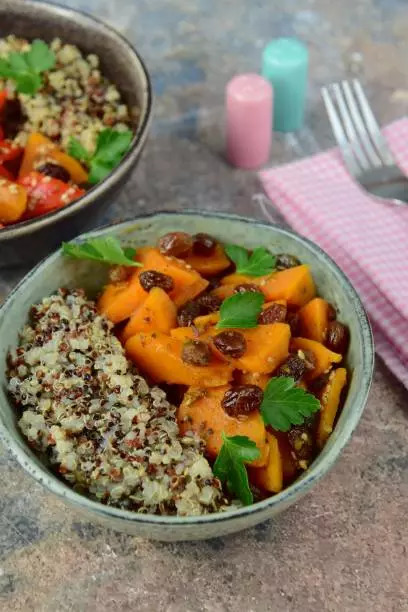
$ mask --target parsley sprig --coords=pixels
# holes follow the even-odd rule
[[[141,262],[134,261],[135,249],[128,247],[123,248],[116,237],[109,236],[101,238],[95,238],[82,243],[77,243],[73,242],[69,243],[62,242],[62,248],[63,254],[77,259],[83,259],[99,261],[107,264],[116,265],[120,265],[138,267],[142,266]]]
[[[265,298],[262,293],[250,292],[246,292],[236,294],[224,300],[221,305],[220,310],[220,319],[217,324],[217,328],[255,328],[258,324],[258,317],[261,311]]]
[[[304,423],[304,420],[320,409],[320,403],[315,396],[301,388],[295,386],[295,380],[290,377],[274,377],[268,383],[265,389],[262,403],[260,409],[262,417],[266,425],[270,425],[276,430],[285,432],[289,430],[292,425],[300,425]]]
[[[111,128],[106,128],[99,133],[94,153],[91,155],[76,138],[71,137],[68,148],[68,152],[71,156],[88,165],[90,170],[88,180],[92,184],[96,184],[102,180],[118,165],[125,154],[129,149],[133,136],[133,132],[127,129],[122,131],[115,130]]]
[[[248,477],[245,465],[245,462],[250,462],[259,458],[260,452],[254,441],[245,436],[227,436],[222,431],[222,436],[223,444],[215,462],[213,468],[214,475],[227,485],[228,489],[240,499],[244,505],[250,505],[253,501],[253,496],[249,486]]]
[[[250,256],[246,249],[240,246],[231,244],[225,246],[225,251],[230,259],[235,263],[237,273],[256,277],[257,276],[263,276],[271,273],[275,270],[276,264],[276,256],[272,255],[265,247],[256,247]]]
[[[5,58],[0,58],[0,77],[14,80],[16,85],[17,92],[30,95],[35,94],[43,85],[41,74],[50,69],[55,65],[55,54],[44,41],[37,39],[31,43],[30,51],[23,52],[12,52]]]

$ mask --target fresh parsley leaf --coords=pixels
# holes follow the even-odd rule
[[[44,41],[37,39],[32,42],[30,51],[24,54],[26,61],[33,71],[39,74],[52,68],[55,64],[56,59],[54,53]]]
[[[32,42],[30,50],[26,52],[11,52],[7,58],[0,59],[0,77],[15,80],[17,92],[32,95],[41,88],[42,84],[41,73],[53,67],[55,63],[55,55],[44,41],[36,39]]]
[[[92,184],[96,184],[105,178],[120,162],[122,158],[128,150],[133,137],[133,132],[130,130],[125,130],[119,131],[108,128],[101,131],[98,136],[95,150],[93,155],[89,155],[77,139],[71,138],[68,151],[70,155],[79,160],[88,164],[89,168],[89,174],[88,181]]]
[[[255,248],[250,256],[245,248],[235,245],[226,245],[225,250],[228,256],[235,264],[237,273],[252,276],[261,276],[269,274],[273,272],[276,266],[276,256],[272,255],[265,247],[259,247]]]
[[[236,270],[237,272],[248,264],[249,256],[247,249],[237,245],[232,244],[228,244],[223,247],[227,255],[236,266]]]
[[[121,157],[128,149],[134,134],[130,130],[118,131],[109,128],[102,131],[98,136],[96,151],[93,157],[106,164],[116,163],[117,159]]]
[[[88,181],[92,184],[96,184],[103,180],[111,171],[115,166],[108,165],[96,159],[92,159],[90,163],[90,171],[88,177]]]
[[[41,88],[42,82],[41,77],[37,74],[28,72],[19,74],[16,84],[18,92],[23,94],[32,95]]]
[[[77,138],[71,137],[68,146],[68,153],[70,156],[75,158],[82,162],[89,160],[90,156],[87,150],[83,146]]]
[[[12,71],[21,72],[27,72],[30,67],[28,63],[25,58],[25,54],[15,52],[11,52],[8,57],[9,64]]]
[[[305,419],[320,409],[320,403],[316,397],[301,388],[295,386],[295,380],[290,377],[274,377],[268,383],[265,389],[263,398],[260,409],[265,424],[270,425],[276,430],[283,431],[288,431],[292,425],[300,425],[304,423]]]
[[[129,259],[133,259],[136,254],[136,249],[132,247],[124,247],[123,250],[124,255]]]
[[[262,293],[250,292],[246,292],[236,294],[224,300],[221,305],[220,310],[220,319],[217,324],[217,328],[255,328],[258,324],[258,317],[261,311],[265,299]]]
[[[135,250],[128,247],[122,248],[119,241],[114,237],[109,236],[105,238],[95,238],[83,243],[62,243],[62,250],[65,255],[79,259],[86,259],[98,261],[110,264],[114,264],[127,266],[140,267],[142,264],[130,258],[135,254]]]
[[[222,436],[223,444],[215,462],[213,468],[213,472],[216,477],[227,484],[228,489],[240,499],[244,505],[250,505],[253,501],[253,496],[249,486],[247,471],[244,462],[250,462],[256,460],[260,455],[260,451],[257,447],[254,441],[245,436],[227,436],[222,431]]]

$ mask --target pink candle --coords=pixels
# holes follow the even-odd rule
[[[273,93],[271,84],[261,76],[253,73],[249,73],[236,76],[230,80],[226,88],[226,135],[227,157],[230,163],[238,167],[249,169],[257,168],[268,161],[271,143],[272,131],[272,115]]]

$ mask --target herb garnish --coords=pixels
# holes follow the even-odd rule
[[[44,41],[37,39],[31,43],[30,51],[23,52],[12,52],[5,58],[0,58],[0,77],[14,80],[16,84],[16,88],[17,92],[30,95],[34,94],[40,89],[43,84],[41,73],[50,69],[55,65],[55,55]]]
[[[222,436],[223,444],[215,462],[213,468],[213,474],[223,482],[226,482],[228,489],[240,499],[244,505],[250,505],[253,501],[253,496],[249,486],[247,471],[244,462],[250,462],[260,458],[260,451],[257,447],[254,441],[245,436],[227,436],[222,431]]]
[[[73,242],[69,243],[62,242],[62,248],[63,254],[78,259],[85,259],[99,261],[108,264],[112,264],[136,267],[142,266],[141,263],[133,260],[136,250],[129,247],[122,248],[120,242],[115,237],[109,236],[105,238],[95,238],[82,243],[77,243]]]
[[[133,132],[130,130],[119,131],[108,128],[101,131],[98,136],[95,151],[91,156],[77,139],[71,137],[68,148],[68,152],[71,156],[88,165],[90,170],[88,180],[92,184],[96,184],[105,178],[120,162],[122,158],[128,150],[133,137]]]
[[[220,309],[220,319],[216,327],[219,328],[255,328],[258,324],[258,317],[261,311],[265,298],[262,293],[252,292],[245,292],[233,295],[222,302]]]
[[[255,248],[250,256],[245,248],[235,245],[227,245],[224,247],[228,257],[236,264],[236,273],[252,276],[261,276],[269,274],[275,270],[276,264],[276,256],[272,255],[266,248],[262,247]]]
[[[260,409],[264,421],[266,425],[271,425],[275,430],[284,431],[288,431],[292,425],[300,425],[304,423],[305,419],[320,409],[320,403],[315,396],[301,388],[295,386],[295,380],[290,377],[274,377],[268,383],[265,389],[263,398]]]

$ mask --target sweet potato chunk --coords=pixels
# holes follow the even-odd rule
[[[283,482],[286,485],[290,484],[295,478],[298,471],[296,462],[296,458],[293,456],[293,452],[289,442],[287,433],[277,431],[273,431],[273,435],[277,438],[278,442],[282,464]]]
[[[217,287],[211,291],[211,295],[218,297],[222,300],[223,300],[233,295],[234,291],[236,285],[232,284],[230,284],[222,285],[222,284],[218,287]]]
[[[300,307],[304,305],[314,297],[316,292],[314,282],[308,265],[301,265],[295,267],[274,273],[266,279],[260,280],[260,286],[268,301],[275,301],[281,299],[287,300],[288,306]]]
[[[194,327],[191,326],[187,327],[180,327],[174,328],[170,330],[170,336],[177,339],[181,340],[183,342],[190,339],[198,339],[199,335]]]
[[[223,247],[219,244],[217,244],[213,254],[207,256],[190,253],[185,259],[186,263],[190,265],[195,270],[204,277],[210,277],[219,274],[230,267],[231,263],[227,256],[225,254]]]
[[[347,372],[345,368],[338,368],[330,373],[329,379],[322,391],[320,396],[321,402],[321,409],[317,433],[317,443],[320,448],[322,448],[332,432],[335,419],[340,403],[341,392],[347,381]]]
[[[177,310],[174,304],[165,291],[155,286],[149,293],[141,306],[134,312],[122,333],[122,339],[124,342],[131,336],[140,331],[147,332],[159,331],[165,333],[169,333],[171,329],[176,325]]]
[[[332,363],[339,363],[342,359],[342,355],[333,352],[328,349],[322,344],[313,340],[302,338],[293,338],[291,342],[291,348],[297,350],[307,350],[312,352],[315,358],[316,362],[315,368],[305,376],[307,380],[311,380],[328,371],[331,367]]]
[[[303,337],[322,343],[325,341],[329,322],[329,305],[327,301],[317,296],[299,310],[300,332]]]
[[[232,367],[228,364],[215,361],[206,366],[196,366],[183,362],[181,355],[184,343],[181,339],[166,335],[160,332],[146,333],[139,332],[128,339],[125,346],[126,351],[130,359],[148,376],[155,382],[165,382],[171,384],[198,385],[202,387],[215,387],[226,384],[232,378]]]
[[[218,323],[220,316],[218,312],[214,312],[209,314],[200,316],[194,319],[194,326],[198,329],[200,333],[204,332]]]
[[[236,375],[237,384],[244,385],[244,384],[255,385],[259,386],[260,388],[264,390],[270,379],[269,375],[265,374],[250,372],[246,372],[238,371],[234,374],[234,378]]]
[[[230,416],[224,411],[221,403],[225,393],[230,387],[226,385],[217,388],[205,389],[190,387],[185,396],[178,410],[177,417],[181,433],[184,434],[188,431],[194,431],[205,441],[207,454],[214,459],[222,447],[222,431],[228,436],[242,435],[246,436],[255,442],[261,453],[261,457],[251,464],[260,466],[265,465],[267,460],[269,449],[266,442],[266,433],[265,426],[259,411],[255,411],[244,417],[237,418]]]
[[[145,300],[148,294],[140,285],[137,274],[135,272],[129,280],[121,282],[108,284],[105,288],[98,301],[98,311],[103,314],[115,324],[122,322],[129,318],[136,309],[140,307]]]
[[[249,479],[257,486],[269,492],[277,493],[283,489],[283,470],[282,459],[279,447],[278,439],[274,435],[267,431],[266,436],[269,452],[267,464],[263,467],[253,468],[255,467],[249,467]]]
[[[214,347],[215,352],[223,359],[234,365],[235,368],[245,371],[266,374],[273,372],[286,358],[288,354],[290,335],[290,327],[285,323],[274,323],[256,327],[252,329],[243,329],[239,330],[244,336],[246,341],[247,347],[243,356],[237,359],[232,359],[227,357],[221,353]],[[224,330],[218,330],[214,328],[208,332],[212,336]]]
[[[161,254],[157,248],[145,247],[138,250],[136,259],[142,263],[145,270],[153,270],[158,271],[169,276],[173,279],[174,287],[169,296],[178,307],[192,299],[205,290],[209,283],[204,279],[194,270],[183,261],[179,259]]]
[[[224,276],[221,280],[221,286],[226,285],[230,285],[235,286],[241,284],[256,284],[261,279],[267,277],[254,277],[242,274],[235,273]]]

